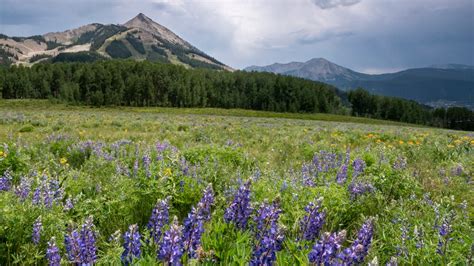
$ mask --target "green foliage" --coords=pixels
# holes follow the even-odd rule
[[[61,44],[55,41],[46,41],[47,49],[45,50],[51,50],[61,46]]]
[[[0,48],[0,66],[3,65],[8,66],[12,63],[10,57],[14,57],[12,56],[14,55],[8,52],[4,49],[1,46]]]
[[[161,48],[156,45],[152,45],[151,47],[153,51],[162,56],[167,57],[167,54],[165,50]]]
[[[46,58],[50,58],[51,56],[52,55],[44,54],[37,54],[30,58],[30,63],[33,63],[42,59]]]
[[[456,107],[451,107],[447,109],[437,109],[433,110],[428,107],[411,100],[399,98],[375,95],[361,88],[355,90],[349,91],[348,98],[352,106],[352,115],[361,116],[412,123],[439,126],[453,129],[470,130],[474,130],[474,112],[466,108]]]
[[[106,52],[113,58],[123,58],[121,59],[127,58],[132,56],[132,54],[128,49],[127,47],[122,41],[118,40],[113,40],[106,48]]]
[[[64,62],[93,62],[103,60],[106,58],[96,52],[86,51],[81,51],[83,52],[69,53],[60,53],[51,60],[53,63]]]
[[[148,106],[203,107],[237,108],[287,112],[307,112],[336,113],[341,110],[340,101],[336,94],[336,89],[324,84],[291,77],[285,77],[267,73],[225,72],[197,69],[186,69],[180,66],[165,64],[155,64],[148,62],[118,61],[103,61],[90,64],[42,64],[31,68],[13,67],[5,70],[5,79],[0,81],[3,85],[3,98],[45,98],[52,97],[70,102],[97,106],[106,105]],[[96,53],[76,54],[78,60],[95,60]],[[113,41],[110,46],[118,45],[126,50],[126,46],[120,41]],[[54,60],[70,56],[67,54],[59,54]],[[127,50],[126,57],[132,54]]]
[[[146,54],[146,52],[142,42],[137,38],[131,34],[129,32],[126,37],[126,39],[132,46],[135,50],[141,54]]]
[[[23,133],[27,132],[31,132],[35,129],[34,128],[32,125],[26,125],[22,127],[19,130],[19,132]]]

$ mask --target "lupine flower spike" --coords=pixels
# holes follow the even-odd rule
[[[238,228],[242,230],[246,229],[249,218],[252,212],[252,208],[250,202],[250,188],[251,182],[250,180],[240,186],[240,187],[234,196],[234,198],[230,206],[226,210],[224,216],[224,220],[228,223],[232,223]]]
[[[138,226],[135,224],[130,226],[128,231],[124,234],[124,250],[122,254],[122,262],[126,265],[130,265],[132,262],[134,258],[139,258],[141,254],[141,245],[140,238],[141,238],[140,234],[138,230]]]
[[[48,243],[48,247],[46,253],[46,257],[48,261],[48,265],[51,266],[59,266],[61,261],[60,253],[59,249],[56,245],[56,241],[54,237],[52,237],[50,241]]]
[[[177,217],[174,217],[173,222],[170,227],[168,231],[166,231],[163,237],[163,241],[158,253],[158,259],[162,261],[165,265],[176,266],[181,265],[181,259],[183,252],[183,248],[182,227],[178,223]]]

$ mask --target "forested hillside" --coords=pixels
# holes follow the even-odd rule
[[[200,69],[187,69],[181,66],[146,62],[124,61],[103,61],[90,64],[76,63],[37,64],[31,68],[19,67],[4,68],[0,76],[0,89],[2,97],[7,99],[18,98],[56,98],[72,103],[100,106],[105,105],[195,107],[211,107],[238,108],[286,112],[311,112],[336,113],[341,111],[341,102],[336,89],[330,85],[291,77],[287,77],[268,73],[224,72]]]
[[[158,63],[114,60],[89,63],[73,63],[37,64],[30,68],[14,66],[0,69],[0,93],[2,98],[9,99],[35,98],[44,99],[52,98],[74,104],[82,104],[96,106],[151,106],[174,107],[207,107],[236,108],[282,112],[323,113],[349,114],[351,109],[352,115],[427,125],[457,129],[474,130],[474,113],[465,108],[434,109],[410,100],[374,95],[362,89],[351,91],[348,95],[332,86],[324,83],[270,73],[217,71],[206,69],[187,69],[182,66]]]

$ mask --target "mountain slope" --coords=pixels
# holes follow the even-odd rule
[[[155,22],[141,13],[135,17],[121,25],[110,24],[106,25],[95,23],[82,26],[76,29],[28,37],[11,37],[4,35],[0,35],[0,64],[31,64],[47,60],[58,61],[87,61],[110,58],[123,58],[166,62],[183,65],[187,67],[201,67],[206,68],[232,70],[232,69],[198,49],[165,27]]]
[[[286,64],[274,64],[262,67],[252,66],[245,69],[247,71],[259,71],[270,72],[300,77],[312,80],[325,82],[333,85],[343,90],[347,90],[362,87],[374,93],[382,95],[399,97],[416,100],[423,103],[428,103],[435,106],[441,104],[460,105],[474,107],[474,66],[469,66],[452,64],[431,66],[427,68],[410,69],[395,73],[375,75],[363,74],[338,65],[321,58],[316,58],[303,63],[297,62],[293,62]]]

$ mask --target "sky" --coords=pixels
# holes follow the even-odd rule
[[[453,63],[474,65],[474,0],[199,0],[139,0],[0,0],[0,33],[12,36],[28,36],[67,30],[89,23],[118,24],[124,23],[141,12],[174,32],[198,48],[226,64],[238,69],[253,65],[267,65],[277,62],[306,61],[312,58],[322,57],[340,65],[365,73],[375,73],[394,72],[402,69],[440,64]]]

